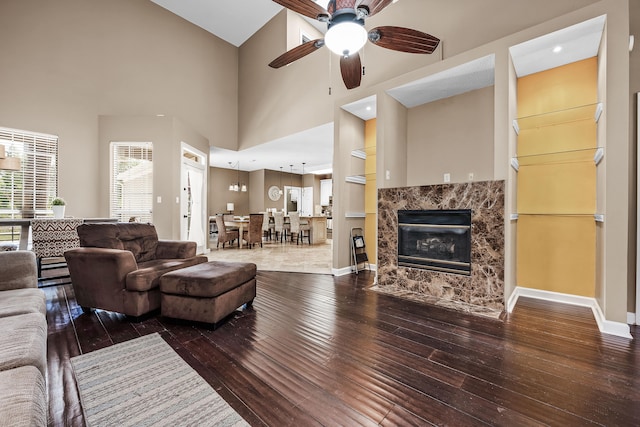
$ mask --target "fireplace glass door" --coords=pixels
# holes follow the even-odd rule
[[[471,271],[471,210],[421,210],[417,211],[402,210],[398,212],[398,266],[431,270],[450,273],[470,275]]]

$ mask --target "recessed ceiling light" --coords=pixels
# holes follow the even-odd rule
[[[371,111],[371,106],[367,106],[366,109],[367,111]]]
[[[557,53],[561,52],[563,48],[561,47],[563,46],[558,45],[553,48],[553,52],[556,53]]]

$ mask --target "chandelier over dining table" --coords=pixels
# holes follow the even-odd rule
[[[233,162],[229,162],[230,169],[237,168],[237,181],[230,184],[229,187],[229,191],[240,192],[247,192],[248,190],[247,186],[245,183],[241,183],[240,178],[240,171],[239,160],[234,167]]]

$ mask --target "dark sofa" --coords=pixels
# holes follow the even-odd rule
[[[154,226],[150,224],[134,223],[99,223],[80,225],[77,229],[81,247],[67,251],[64,255],[67,262],[76,299],[79,305],[85,310],[97,308],[123,313],[129,316],[137,317],[160,308],[159,278],[165,273],[208,261],[205,256],[196,256],[196,242],[159,240]]]

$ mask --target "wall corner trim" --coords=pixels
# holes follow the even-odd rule
[[[541,290],[521,287],[516,287],[510,297],[507,303],[507,312],[512,312],[520,296],[533,298],[566,304],[589,307],[592,311],[600,332],[631,339],[634,339],[630,333],[629,325],[625,323],[610,321],[605,319],[604,315],[595,298],[586,297]]]

